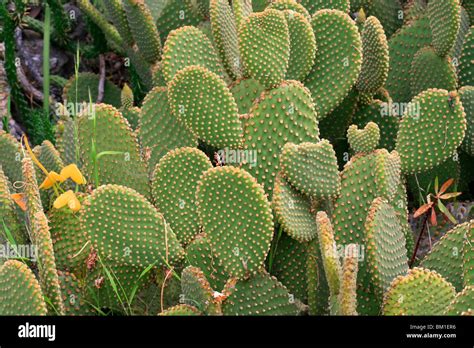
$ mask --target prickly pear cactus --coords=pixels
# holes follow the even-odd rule
[[[368,153],[376,149],[380,140],[380,130],[376,123],[372,122],[368,122],[363,129],[358,129],[357,125],[351,125],[348,130],[347,134],[347,138],[350,145],[354,152],[359,153]]]

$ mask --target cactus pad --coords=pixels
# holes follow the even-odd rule
[[[195,306],[199,311],[204,313],[215,314],[217,309],[219,312],[218,304],[214,303],[214,292],[211,287],[204,274],[198,267],[188,266],[183,271],[181,275],[181,285],[184,298],[184,304]]]
[[[237,148],[241,145],[242,130],[242,126],[238,116],[238,112],[236,103],[232,95],[224,82],[215,74],[206,69],[199,66],[190,66],[179,71],[169,85],[169,99],[170,107],[174,115],[194,134],[209,145],[222,148],[226,147]]]
[[[22,181],[21,150],[20,143],[14,138],[9,134],[0,129],[0,164],[2,167],[4,173],[10,181],[11,185],[18,181]]]
[[[455,43],[460,26],[460,4],[459,0],[430,0],[428,4],[427,12],[430,22],[433,38],[433,46],[437,54],[442,57],[447,55],[451,50]]]
[[[234,97],[238,107],[238,111],[240,115],[248,114],[253,104],[261,94],[264,90],[264,88],[257,80],[253,79],[243,79],[235,82],[231,87],[231,92]]]
[[[460,60],[459,73],[459,84],[462,86],[470,86],[474,85],[474,75],[472,67],[473,62],[474,58],[474,26],[471,26],[470,30],[465,39]]]
[[[251,175],[244,170],[231,167],[218,167],[209,170],[203,174],[197,190],[197,197],[198,211],[203,228],[209,239],[212,249],[221,262],[229,275],[240,278],[250,275],[255,274],[262,265],[268,253],[273,235],[273,219],[270,205],[262,188]]]
[[[379,128],[376,123],[372,122],[368,122],[363,129],[358,129],[357,125],[351,125],[347,132],[347,138],[352,149],[357,153],[367,153],[372,151],[376,149],[379,143],[380,139],[380,132]]]
[[[466,133],[462,146],[462,149],[467,153],[472,156],[474,156],[474,86],[468,86],[460,88],[459,92],[462,104],[466,113],[467,126]]]
[[[297,145],[288,142],[284,147],[280,157],[280,165],[283,176],[288,180],[290,184],[303,193],[310,196],[321,199],[332,199],[337,197],[340,191],[340,180],[337,163],[336,155],[331,144],[326,140],[322,140],[317,143],[304,143]]]
[[[462,248],[463,266],[463,276],[464,286],[470,286],[474,285],[474,220],[471,220],[468,227],[464,237],[463,250]]]
[[[463,315],[468,313],[472,313],[474,309],[474,286],[468,286],[459,293],[458,293],[445,312],[444,315]]]
[[[203,173],[213,167],[206,155],[198,149],[192,148],[181,148],[171,151],[161,159],[155,170],[152,185],[152,191],[156,206],[170,224],[171,228],[182,245],[188,244],[200,230],[196,206],[195,204],[198,181]]]

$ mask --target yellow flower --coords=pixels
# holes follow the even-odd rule
[[[54,208],[56,209],[60,209],[66,205],[73,211],[75,212],[80,210],[81,206],[80,202],[73,191],[69,190],[57,197],[53,204]]]
[[[64,178],[63,181],[69,178],[73,180],[76,183],[80,185],[85,185],[86,181],[84,177],[78,168],[76,164],[70,164],[62,169],[60,173],[60,176]]]
[[[62,171],[61,174],[59,174],[54,171],[50,171],[52,172],[49,172],[45,179],[39,187],[41,189],[48,189],[54,186],[56,183],[65,181],[65,179],[62,175]]]

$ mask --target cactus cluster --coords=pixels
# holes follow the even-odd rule
[[[443,216],[451,216],[441,200],[455,198],[459,194],[439,192],[439,178],[454,179],[469,200],[474,149],[474,109],[471,6],[455,0],[406,1],[394,0],[352,1],[278,0],[274,1],[218,0],[202,1],[78,0],[77,5],[105,39],[106,48],[129,60],[131,85],[119,86],[99,75],[79,71],[64,84],[54,141],[45,140],[31,149],[26,135],[19,141],[0,129],[0,243],[12,246],[26,245],[35,250],[35,259],[12,255],[9,260],[0,259],[0,315],[96,315],[101,314],[144,315],[472,315],[474,311],[474,220],[438,227],[433,198]],[[426,226],[443,235],[422,258],[417,252]],[[409,223],[409,213],[424,203],[426,207],[422,231],[415,234]],[[87,106],[79,112],[68,112],[67,102]]]

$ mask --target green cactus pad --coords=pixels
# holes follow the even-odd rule
[[[194,241],[187,246],[186,251],[186,258],[191,266],[199,267],[204,273],[212,288],[218,291],[222,291],[223,288],[229,277],[226,273],[220,261],[212,250],[209,240],[203,236],[197,236]]]
[[[363,129],[358,129],[357,125],[351,125],[347,132],[347,138],[352,149],[357,153],[367,153],[372,151],[376,149],[379,143],[380,139],[380,132],[379,128],[376,123],[372,122],[368,122]]]
[[[195,306],[200,312],[212,314],[216,314],[216,311],[221,311],[218,307],[219,305],[215,303],[214,296],[214,292],[204,274],[198,267],[188,266],[183,271],[181,275],[181,285],[184,304]]]
[[[228,73],[231,77],[240,78],[242,73],[242,64],[239,49],[238,29],[235,16],[229,3],[227,0],[210,0],[210,19],[215,46]]]
[[[298,0],[306,7],[310,13],[314,13],[317,11],[325,9],[331,9],[338,10],[343,12],[348,13],[350,9],[350,0]]]
[[[386,36],[380,21],[375,17],[371,16],[365,21],[362,33],[363,60],[360,74],[356,85],[358,90],[364,93],[373,94],[384,86],[388,75],[389,65],[389,50]]]
[[[202,31],[195,27],[185,26],[171,32],[168,37],[164,47],[162,61],[163,74],[166,82],[170,82],[178,71],[187,66],[196,65],[204,67],[223,78],[223,69],[218,57],[211,42]]]
[[[271,207],[262,188],[251,175],[244,170],[232,167],[218,167],[209,170],[203,174],[197,190],[197,197],[198,211],[203,228],[209,239],[212,249],[223,265],[228,274],[234,277],[241,278],[250,275],[255,274],[262,265],[268,253],[273,235],[273,225]]]
[[[21,163],[22,155],[20,143],[12,136],[0,129],[0,164],[5,174],[12,185],[16,182],[22,181],[22,167]]]
[[[462,146],[462,148],[464,151],[474,157],[474,86],[467,86],[460,89],[459,92],[462,104],[466,113],[467,126],[466,133]]]
[[[390,153],[384,149],[378,151],[376,158],[375,176],[375,182],[379,196],[380,196],[392,201],[400,185],[401,177],[401,167],[400,158],[397,152],[393,151]]]
[[[80,222],[81,222],[82,209],[78,212],[74,213],[69,209],[51,209],[48,215],[51,229],[51,234],[57,267],[62,270],[68,270],[74,273],[79,274],[85,267],[85,262],[90,253],[91,247],[85,232],[81,228]],[[78,198],[80,202],[84,201],[81,195]]]
[[[252,1],[242,0],[235,0],[237,1],[232,1],[232,8],[235,18],[236,28],[239,28],[244,19],[253,12],[252,3]]]
[[[264,87],[255,79],[243,79],[235,82],[230,88],[232,94],[237,104],[239,114],[241,115],[248,114],[253,104],[262,93],[264,91]]]
[[[461,291],[463,287],[463,263],[462,256],[463,244],[467,232],[469,228],[469,223],[467,222],[457,226],[448,232],[435,244],[431,250],[423,259],[420,264],[420,266],[437,272],[453,285],[458,291]]]
[[[92,315],[95,313],[87,302],[88,299],[86,293],[87,290],[83,289],[82,285],[75,275],[76,274],[57,270],[60,283],[62,298],[65,308],[65,314],[71,316],[75,316]]]
[[[400,155],[402,163],[402,171],[407,174],[425,171],[445,161],[457,148],[461,144],[465,134],[466,125],[465,114],[457,92],[448,93],[444,90],[430,89],[420,94],[413,99],[402,119],[398,133],[396,149]]]
[[[47,309],[40,286],[33,273],[29,267],[25,263],[15,260],[9,260],[0,266],[0,315],[47,315]]]
[[[433,46],[437,54],[442,57],[447,55],[451,50],[455,43],[460,26],[460,4],[459,0],[430,0],[428,4],[427,12],[430,22],[433,38]]]
[[[257,80],[263,85],[268,88],[272,88],[278,86],[284,79],[287,73],[290,54],[290,35],[288,25],[284,14],[279,10],[269,9],[262,12],[253,13],[246,18],[239,30],[239,43],[243,64],[248,75]],[[258,52],[255,52],[255,47],[259,48]]]
[[[461,6],[461,25],[457,35],[456,43],[448,56],[453,59],[453,66],[459,64],[459,60],[462,53],[462,50],[466,37],[470,30],[470,23],[469,16],[466,10]]]
[[[274,276],[287,288],[290,293],[295,295],[296,298],[304,302],[307,302],[307,277],[306,273],[308,253],[308,243],[301,243],[292,238],[285,233],[282,233],[279,239],[275,241],[276,245],[273,258],[271,273]]]
[[[350,244],[347,248],[347,255],[344,255],[342,263],[342,269],[338,300],[338,314],[343,315],[357,315],[357,293],[356,291],[357,287],[358,265],[358,250],[356,245]]]
[[[405,236],[395,210],[388,202],[381,198],[377,198],[373,202],[367,217],[365,228],[367,243],[367,254],[371,283],[377,288],[376,292],[381,302],[384,292],[387,290],[394,278],[400,275],[405,275],[408,271],[408,263]]]
[[[455,297],[455,291],[454,287],[436,272],[421,268],[414,268],[409,271],[407,275],[397,277],[392,283],[385,295],[384,299],[383,310],[384,315],[442,315],[446,309]]]
[[[200,230],[197,211],[195,203],[196,197],[196,191],[199,179],[204,172],[213,167],[207,156],[199,150],[194,148],[180,148],[169,152],[159,162],[154,173],[152,184],[152,191],[156,206],[171,226],[171,228],[182,245],[186,245],[193,240]]]
[[[160,37],[149,8],[140,0],[124,0],[123,4],[129,25],[130,30],[142,55],[148,63],[152,64],[159,60],[161,52],[161,46]]]
[[[431,44],[432,38],[428,18],[424,16],[415,20],[398,31],[389,41],[389,45],[390,67],[386,87],[390,95],[394,102],[399,103],[409,102],[411,98],[411,91],[410,86],[411,80],[410,71],[413,59],[417,52],[422,48]]]
[[[153,171],[156,165],[163,156],[169,151],[177,148],[189,146],[190,147],[197,147],[198,141],[196,137],[182,125],[174,115],[172,115],[168,102],[168,95],[166,87],[156,87],[148,93],[143,102],[140,118],[139,133],[140,143],[145,153],[149,152],[148,159],[148,170]]]
[[[459,73],[459,82],[460,86],[474,86],[474,75],[472,67],[472,63],[474,59],[474,27],[471,26],[470,30],[465,39],[460,60]]]
[[[288,10],[298,13],[302,15],[307,19],[310,20],[311,16],[307,9],[302,5],[298,2],[294,0],[274,0],[266,7],[269,8],[279,10],[281,11]]]
[[[458,293],[455,298],[451,303],[444,313],[444,315],[463,315],[468,313],[472,313],[474,309],[474,286],[468,286],[461,291],[463,292]]]
[[[111,0],[109,1],[105,1],[103,4],[106,14],[109,19],[114,25],[122,38],[125,42],[125,43],[129,45],[133,45],[134,40],[128,24],[126,14],[121,0]]]
[[[380,132],[380,136],[379,147],[391,151],[395,148],[398,129],[400,121],[399,116],[390,110],[391,104],[377,100],[373,100],[370,104],[364,105],[359,108],[354,115],[352,122],[360,128],[364,128],[369,122],[373,122],[378,125]]]
[[[111,259],[113,265],[134,266],[146,268],[150,265],[163,266],[167,264],[174,264],[182,258],[184,253],[175,235],[161,214],[142,196],[133,190],[122,186],[114,185],[104,185],[95,190],[88,201],[84,203],[84,212],[81,220],[82,228],[87,234],[94,248],[102,259],[106,260]]]
[[[248,151],[256,151],[257,159],[256,165],[251,163],[243,166],[261,183],[271,199],[274,182],[279,166],[279,155],[286,143],[291,142],[298,144],[302,142],[319,142],[319,131],[317,125],[317,116],[310,92],[301,83],[294,81],[288,81],[275,89],[265,92],[254,105],[250,112],[250,117],[244,121],[244,148]]]
[[[119,154],[101,156],[98,162],[97,167],[99,184],[114,184],[123,185],[132,188],[149,198],[150,192],[147,170],[144,162],[140,156],[137,138],[120,112],[112,106],[103,104],[99,104],[95,106],[95,119],[88,117],[87,113],[79,116],[78,130],[80,149],[80,154],[82,159],[84,172],[88,182],[95,183],[94,167],[95,167],[91,152],[92,142],[90,140],[95,138],[95,150],[97,155],[105,151],[115,151]]]
[[[175,116],[194,134],[208,145],[220,148],[236,148],[240,147],[242,140],[242,126],[238,116],[238,112],[237,105],[232,95],[224,82],[217,75],[202,67],[198,66],[189,66],[178,72],[169,84],[169,98],[170,108]]]
[[[356,82],[361,70],[362,60],[362,41],[356,25],[348,15],[338,10],[322,10],[317,12],[312,19],[312,24],[316,39],[317,45],[317,52],[314,66],[305,81],[305,85],[309,88],[312,94],[315,98],[316,110],[320,119],[324,118],[340,104],[350,91],[352,87]]]
[[[173,307],[171,307],[158,314],[160,316],[200,316],[201,312],[196,308],[192,306],[184,304],[180,304]]]
[[[400,182],[396,191],[395,195],[391,201],[392,206],[395,210],[401,226],[405,236],[406,244],[407,255],[410,259],[414,252],[415,243],[414,238],[414,234],[411,226],[409,222],[408,201],[406,183],[403,177]]]
[[[303,193],[312,197],[323,199],[333,199],[337,197],[340,191],[340,180],[336,155],[332,146],[327,140],[322,140],[317,143],[304,143],[297,145],[288,142],[284,147],[280,157],[280,167],[283,175],[290,184]]]
[[[463,274],[464,286],[470,286],[474,285],[474,220],[471,220],[465,234],[465,239],[463,245],[462,253],[463,261]]]
[[[67,165],[75,163],[79,168],[81,167],[80,158],[79,160],[78,145],[76,139],[75,134],[77,130],[77,126],[73,119],[68,116],[63,117],[58,121],[56,129],[56,147],[59,152],[64,165]]]
[[[286,80],[298,80],[302,81],[308,74],[313,66],[316,54],[316,39],[309,19],[308,19],[302,14],[289,10],[285,10],[284,13],[288,25],[290,41],[290,52],[288,64],[288,69],[286,75]]]
[[[91,100],[96,103],[98,95],[98,88],[100,79],[99,75],[86,72],[82,72],[77,75],[77,82],[76,79],[76,75],[71,77],[66,84],[63,90],[63,99],[66,107],[71,115],[76,115],[75,109],[80,107],[76,103],[89,103]],[[111,82],[105,79],[104,90],[103,103],[111,105],[118,108],[121,106],[121,90]]]
[[[457,78],[455,69],[451,61],[448,57],[442,57],[438,56],[432,47],[424,47],[414,57],[410,74],[411,76],[411,92],[413,97],[430,88],[435,88],[449,90],[447,91],[455,90],[457,86]],[[435,78],[431,72],[436,71],[436,76]]]
[[[120,113],[121,112],[123,117],[127,120],[131,128],[131,129],[136,130],[138,127],[139,123],[139,119],[141,111],[140,108],[136,107],[131,107],[133,108],[125,109],[120,109]]]
[[[273,194],[273,201],[272,203],[277,221],[282,225],[284,231],[291,237],[300,242],[307,242],[311,240],[316,236],[317,228],[314,217],[311,212],[311,203],[309,199],[294,188],[284,179],[277,177],[275,181],[275,186]]]
[[[249,279],[236,282],[229,281],[226,286],[226,291],[231,293],[224,302],[222,306],[223,315],[243,316],[274,315],[295,315],[299,313],[293,295],[290,295],[287,289],[274,277],[263,271],[262,270]]]
[[[387,37],[391,37],[393,33],[394,33],[402,26],[404,17],[403,16],[403,10],[402,5],[400,0],[367,0],[364,7],[365,7],[367,12],[367,16],[373,16],[379,19],[383,26]]]
[[[329,312],[328,300],[330,295],[329,290],[328,283],[326,279],[325,272],[323,267],[321,253],[318,238],[314,238],[309,244],[306,270],[308,300],[309,314],[312,315],[321,315],[328,314]]]
[[[162,40],[166,39],[171,31],[183,26],[197,26],[202,21],[203,17],[193,0],[183,0],[179,1],[171,0],[158,1],[152,0],[161,5],[161,7],[157,14],[156,25],[161,36]]]

